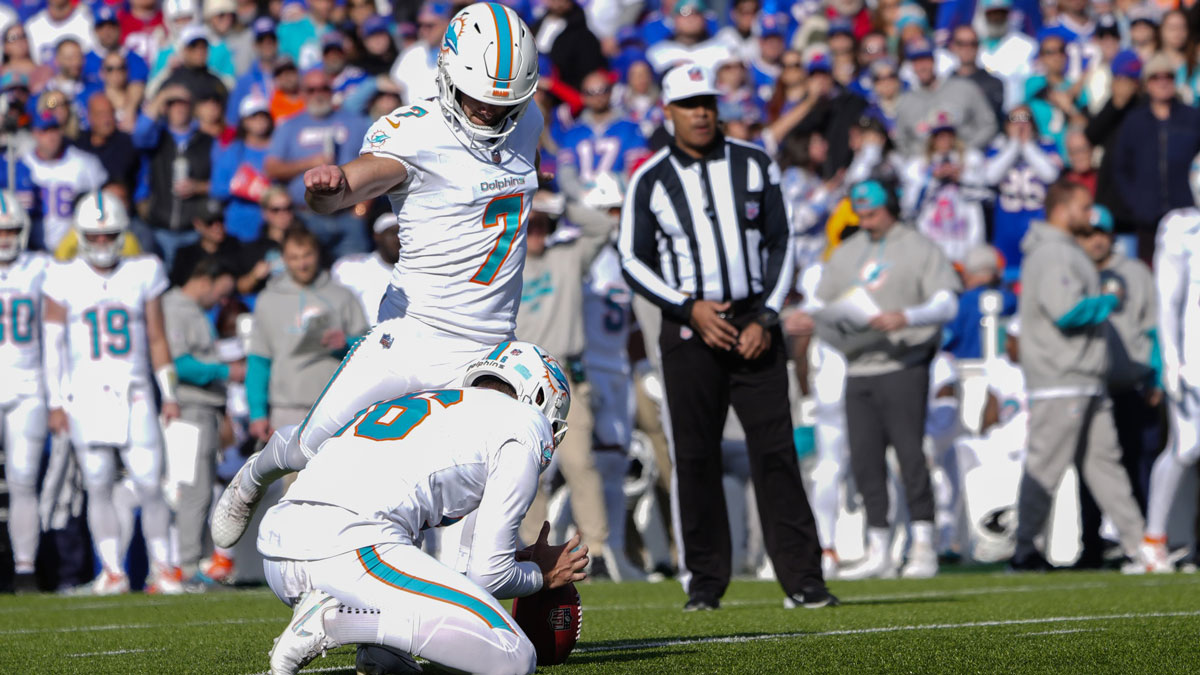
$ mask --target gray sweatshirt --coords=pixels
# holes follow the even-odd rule
[[[205,364],[221,364],[217,351],[213,326],[198,303],[177,287],[169,290],[162,297],[162,308],[168,346],[173,360],[188,355]],[[192,405],[224,408],[226,401],[226,385],[223,377],[214,377],[206,386],[200,386],[179,381],[177,392],[178,402],[184,406]]]
[[[928,302],[940,291],[958,293],[961,281],[939,246],[910,226],[898,222],[882,239],[873,242],[866,231],[858,231],[839,246],[825,265],[816,294],[821,303],[829,303],[857,287],[863,287],[882,312],[911,310]],[[940,344],[943,322],[909,326],[889,333],[862,330],[849,341],[846,329],[821,320],[818,312],[817,331],[819,336],[847,356],[849,376],[869,376],[885,374],[929,362]],[[945,318],[952,318],[956,309],[956,303]]]
[[[1109,317],[1108,343],[1111,363],[1108,385],[1111,390],[1125,389],[1147,383],[1154,372],[1150,365],[1152,346],[1151,331],[1156,327],[1157,299],[1153,274],[1148,266],[1139,260],[1115,252],[1100,272],[1101,288],[1107,291],[1118,285],[1122,291],[1123,299]]]
[[[1021,244],[1025,256],[1021,268],[1022,293],[1019,307],[1020,333],[1020,362],[1031,398],[1098,394],[1103,391],[1108,368],[1107,327],[1103,320],[1077,328],[1061,329],[1059,323],[1085,299],[1099,296],[1101,292],[1100,278],[1095,265],[1070,234],[1041,221],[1034,221]]]
[[[996,116],[982,90],[973,82],[964,78],[954,77],[938,81],[933,87],[926,89],[913,89],[900,95],[897,102],[895,136],[898,150],[907,157],[914,157],[923,151],[928,135],[924,129],[930,117],[938,112],[948,112],[956,124],[957,134],[968,146],[981,150],[994,138],[997,132]]]
[[[333,281],[327,272],[321,272],[309,287],[300,287],[286,274],[273,277],[259,296],[254,311],[254,323],[249,354],[271,359],[269,403],[272,407],[311,407],[338,367],[341,357],[321,345],[321,336],[327,329],[340,328],[348,337],[364,335],[368,328],[361,304],[353,292]]]
[[[573,205],[566,210],[568,218],[581,227],[581,235],[576,239],[548,247],[541,256],[527,255],[525,263],[521,301],[517,317],[516,338],[538,345],[565,364],[569,357],[581,356],[585,345],[582,309],[583,305],[583,280],[593,261],[615,228],[617,220],[603,213]]]

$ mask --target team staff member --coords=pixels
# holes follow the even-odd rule
[[[917,578],[933,576],[938,570],[934,533],[934,503],[926,457],[923,450],[931,362],[940,344],[943,324],[955,318],[959,278],[938,245],[898,219],[898,202],[878,180],[868,180],[854,186],[849,195],[861,229],[842,243],[829,259],[816,292],[818,300],[826,304],[859,287],[867,293],[880,312],[869,321],[869,331],[857,336],[852,347],[825,320],[819,324],[821,336],[845,354],[847,361],[845,408],[851,467],[866,509],[868,530],[868,556],[860,565],[843,571],[840,578],[861,578],[893,575],[890,552],[886,452],[890,444],[897,452],[911,520],[912,543],[902,575]]]
[[[1143,533],[1143,520],[1132,494],[1131,484],[1122,464],[1113,416],[1112,403],[1104,388],[1109,366],[1107,319],[1122,301],[1119,294],[1102,293],[1098,269],[1073,237],[1090,231],[1092,198],[1085,186],[1061,179],[1047,190],[1045,222],[1034,222],[1022,245],[1025,255],[1021,271],[1022,296],[1019,311],[1021,330],[1020,366],[1024,372],[1030,401],[1029,446],[1018,497],[1016,546],[1010,566],[1019,570],[1041,570],[1050,567],[1033,543],[1049,517],[1053,495],[1066,468],[1079,457],[1082,461],[1081,475],[1104,512],[1114,520],[1126,555],[1136,558]]]
[[[779,170],[758,147],[726,138],[717,130],[717,93],[711,72],[701,66],[685,65],[669,71],[663,81],[664,101],[674,128],[673,142],[650,158],[633,176],[622,216],[618,246],[625,276],[634,291],[656,304],[664,313],[659,342],[674,456],[674,515],[688,601],[684,611],[716,609],[731,577],[731,547],[722,480],[720,439],[731,402],[746,431],[751,468],[766,547],[789,602],[815,608],[837,603],[826,588],[820,568],[821,551],[813,518],[800,477],[792,435],[785,350],[776,315],[789,289],[793,267],[787,218],[779,186]]]

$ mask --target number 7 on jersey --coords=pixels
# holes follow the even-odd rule
[[[523,194],[496,196],[485,207],[482,224],[484,228],[500,227],[500,234],[495,244],[485,260],[470,281],[483,285],[490,285],[502,265],[507,258],[520,228],[520,220],[523,204]]]

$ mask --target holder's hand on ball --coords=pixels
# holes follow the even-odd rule
[[[584,580],[586,576],[584,569],[588,563],[588,547],[582,544],[579,534],[574,535],[566,544],[558,546],[550,546],[547,541],[550,530],[550,522],[544,522],[537,541],[530,547],[522,551],[518,551],[516,556],[519,561],[527,554],[527,559],[536,562],[543,573],[543,588],[552,589],[561,587],[570,583]]]

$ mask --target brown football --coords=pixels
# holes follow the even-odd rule
[[[538,666],[558,665],[565,661],[579,639],[582,621],[582,608],[579,594],[573,583],[551,590],[544,589],[524,598],[514,598],[512,612],[515,620],[536,648]]]

